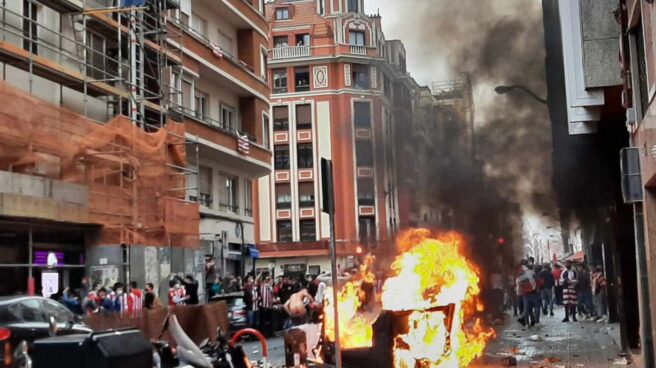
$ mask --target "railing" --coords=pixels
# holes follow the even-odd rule
[[[292,46],[290,47],[277,47],[272,49],[272,60],[283,59],[297,58],[311,56],[311,46]]]
[[[351,54],[362,55],[367,55],[367,51],[366,46],[355,45],[351,45]]]

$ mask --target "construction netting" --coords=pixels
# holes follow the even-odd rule
[[[98,245],[123,244],[159,246],[198,246],[199,217],[198,204],[186,201],[187,168],[185,129],[183,124],[168,121],[163,128],[140,127],[125,116],[118,116],[106,123],[100,124],[79,114],[39,99],[0,80],[0,170],[33,175],[83,185],[88,188],[88,206],[91,222],[102,226],[98,237],[91,241]]]

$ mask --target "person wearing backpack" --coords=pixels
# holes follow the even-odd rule
[[[561,273],[561,284],[563,287],[563,300],[565,308],[565,317],[562,322],[569,322],[570,316],[574,322],[577,322],[576,314],[577,304],[577,292],[578,274],[572,267],[572,261],[566,261],[566,270]]]
[[[537,303],[537,283],[533,270],[528,266],[529,264],[527,260],[522,260],[519,272],[516,281],[518,291],[522,298],[524,306],[522,316],[517,321],[524,326],[528,325],[530,327],[534,326],[538,321],[535,313],[539,313]]]

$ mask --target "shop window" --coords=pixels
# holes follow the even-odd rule
[[[297,158],[298,168],[303,169],[308,169],[313,167],[313,148],[311,143],[305,143],[301,144],[298,144],[297,151]]]
[[[309,67],[295,67],[295,91],[299,92],[310,91],[310,78]]]
[[[290,184],[276,184],[275,188],[276,192],[276,209],[290,209],[292,205],[292,201]]]
[[[274,160],[275,170],[289,170],[290,166],[289,147],[285,145],[286,146],[276,146],[274,152]]]
[[[312,128],[312,109],[310,104],[305,104],[301,105],[296,105],[296,126],[297,130],[308,130]]]
[[[278,241],[281,242],[292,242],[293,240],[292,227],[292,222],[290,221],[278,221],[277,224],[277,229]]]
[[[288,86],[287,69],[274,69],[273,72],[273,94],[285,93],[289,92],[288,91]]]
[[[300,223],[300,241],[316,241],[316,224],[315,220],[301,220]]]
[[[299,204],[301,208],[314,207],[315,203],[314,183],[308,182],[304,182],[299,184]]]
[[[371,111],[370,106],[371,106],[369,102],[354,102],[354,119],[355,127],[365,129],[371,129]]]

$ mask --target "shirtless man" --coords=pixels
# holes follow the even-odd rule
[[[296,293],[291,295],[290,299],[284,304],[283,308],[291,318],[296,325],[305,323],[308,315],[306,307],[317,303],[307,289],[303,289]]]

